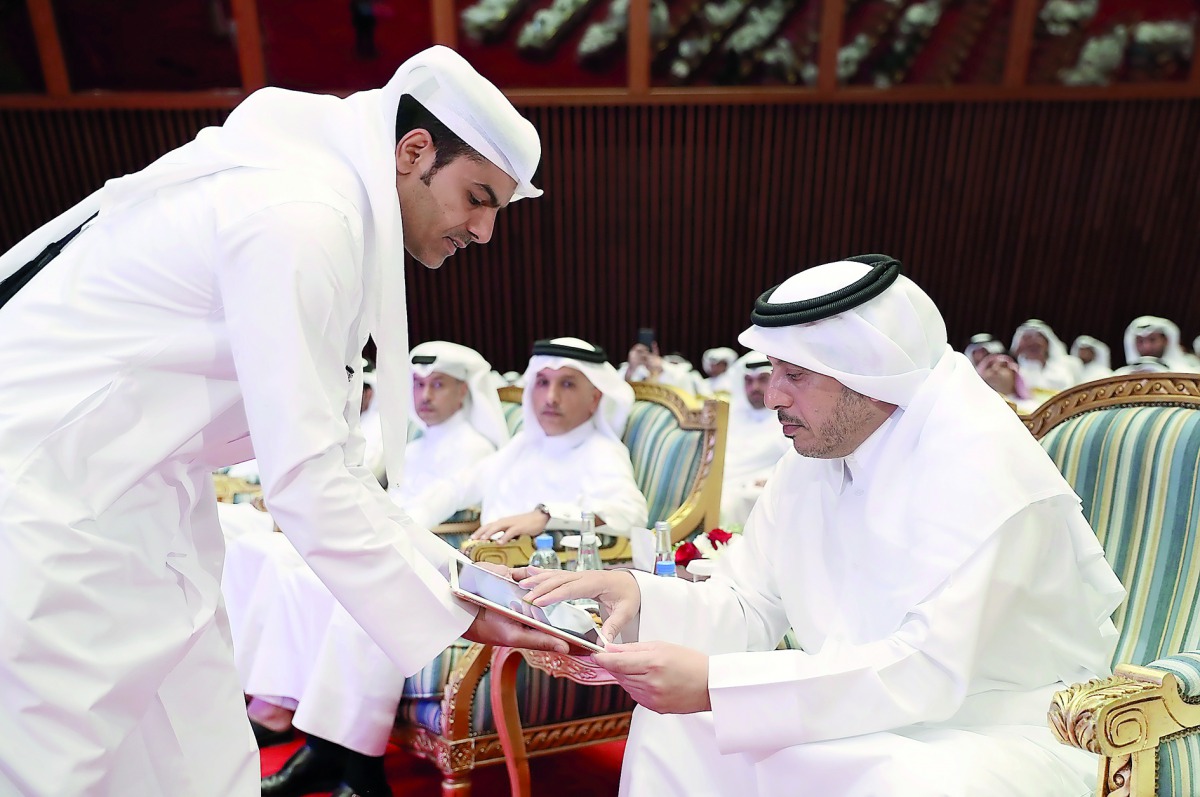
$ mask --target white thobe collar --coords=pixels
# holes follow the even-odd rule
[[[847,487],[857,484],[860,489],[865,489],[872,479],[880,458],[879,453],[896,422],[898,416],[903,414],[903,408],[897,408],[873,433],[850,454],[838,461],[840,465],[836,479],[838,494],[843,493]]]
[[[427,438],[431,444],[439,444],[448,437],[461,432],[464,426],[468,426],[469,422],[465,413],[459,410],[444,421],[438,424],[426,427],[423,433],[423,437]]]
[[[559,435],[550,436],[545,434],[539,427],[525,433],[531,444],[535,445],[542,454],[551,458],[562,456],[566,452],[579,446],[593,434],[599,431],[593,418],[569,431]]]

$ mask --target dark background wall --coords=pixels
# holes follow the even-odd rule
[[[695,358],[709,346],[733,344],[756,294],[801,268],[856,253],[883,252],[896,256],[942,308],[955,345],[980,330],[1006,337],[1026,317],[1044,318],[1067,340],[1085,332],[1109,341],[1119,364],[1121,330],[1135,315],[1151,313],[1175,319],[1189,342],[1200,330],[1200,102],[1193,100],[1138,101],[525,108],[543,135],[542,199],[518,202],[503,213],[492,243],[456,256],[438,271],[408,266],[412,340],[446,338],[475,346],[501,370],[521,367],[534,338],[572,333],[597,341],[619,362],[640,326],[656,326],[663,347]],[[107,179],[138,168],[225,115],[219,110],[0,111],[0,247],[6,247]]]

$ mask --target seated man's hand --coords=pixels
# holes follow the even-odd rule
[[[707,655],[689,648],[664,642],[638,642],[607,647],[605,652],[593,654],[595,662],[611,673],[636,702],[658,713],[671,714],[683,714],[711,710],[708,683],[709,668]]]
[[[480,610],[474,621],[462,637],[474,642],[520,648],[543,650],[565,654],[571,652],[567,642],[527,626],[501,614],[484,608]]]
[[[544,532],[549,519],[547,514],[539,510],[528,512],[499,519],[483,525],[471,535],[471,539],[478,540],[492,540],[503,543],[512,540],[519,536],[536,536]]]
[[[543,607],[566,600],[578,598],[593,598],[599,603],[604,620],[600,633],[610,642],[640,610],[640,590],[634,577],[626,570],[573,572],[526,567],[513,569],[510,574],[521,586],[531,589],[524,599],[538,606]]]

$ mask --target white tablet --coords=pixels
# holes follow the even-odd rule
[[[453,593],[463,599],[506,616],[590,652],[603,652],[604,640],[590,614],[585,610],[565,602],[539,607],[522,600],[527,590],[512,580],[471,563],[455,559],[450,570],[450,585]]]

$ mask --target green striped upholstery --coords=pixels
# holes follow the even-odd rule
[[[403,700],[411,699],[432,698],[440,700],[444,693],[445,686],[452,672],[463,655],[473,643],[460,638],[453,643],[417,673],[405,680],[403,691]]]
[[[1144,406],[1101,409],[1070,418],[1049,431],[1040,441],[1082,500],[1084,513],[1105,547],[1106,557],[1130,595],[1112,618],[1121,632],[1113,662],[1146,663],[1175,652],[1200,648],[1200,602],[1196,601],[1200,582],[1200,504],[1197,481],[1200,476],[1200,413],[1193,408]]]
[[[1159,747],[1158,784],[1156,792],[1157,797],[1194,797],[1200,793],[1200,735],[1190,734],[1164,741]]]
[[[1190,702],[1200,701],[1200,650],[1174,654],[1154,661],[1145,666],[1171,672],[1179,679],[1179,690],[1183,697]]]
[[[501,404],[508,427],[510,437],[514,436],[520,431],[523,426],[523,419],[522,404],[514,402],[502,401]]]
[[[683,504],[700,465],[699,453],[703,444],[703,432],[699,430],[683,430],[671,409],[649,401],[636,401],[632,410],[622,439],[630,452],[636,481],[648,503],[648,525],[666,519]]]

